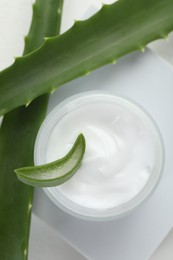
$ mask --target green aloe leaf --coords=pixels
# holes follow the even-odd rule
[[[89,19],[85,21],[77,21],[72,28],[62,35],[53,38],[47,39],[43,46],[39,49],[31,54],[21,58],[17,58],[14,64],[0,74],[0,114],[4,114],[10,110],[21,105],[27,105],[35,98],[44,93],[53,92],[59,86],[71,80],[86,74],[95,69],[103,65],[110,63],[114,63],[121,57],[126,54],[136,50],[144,50],[147,43],[160,38],[165,38],[173,29],[173,0],[120,0],[112,5],[104,5],[100,11]]]
[[[81,164],[82,159],[85,151],[85,139],[84,137],[81,133],[76,140],[72,148],[67,155],[62,158],[50,163],[38,166],[25,167],[17,169],[15,171],[17,175],[18,179],[26,184],[37,187],[47,187],[56,186],[61,184],[65,182],[71,178],[77,170]]]
[[[17,178],[14,172],[15,168],[21,167],[26,165],[33,164],[33,153],[35,138],[39,128],[44,118],[46,111],[48,99],[48,95],[45,95],[35,100],[28,108],[23,107],[15,109],[4,117],[0,131],[0,259],[7,260],[26,260],[28,253],[28,243],[30,224],[30,218],[32,206],[33,188],[20,182]],[[33,16],[30,31],[27,37],[26,36],[25,54],[41,45],[44,41],[44,36],[53,36],[58,34],[61,14],[62,0],[36,0],[36,2],[33,6]],[[57,8],[60,11],[57,13]]]

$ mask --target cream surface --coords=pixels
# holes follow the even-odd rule
[[[134,107],[120,100],[113,100],[109,101],[103,99],[82,104],[77,107],[72,106],[65,115],[58,120],[53,129],[48,139],[46,158],[47,162],[53,161],[65,155],[72,146],[78,134],[83,133],[86,139],[86,151],[82,165],[75,175],[67,183],[55,188],[70,200],[84,207],[101,210],[118,206],[128,201],[137,195],[143,188],[147,182],[155,165],[155,144],[153,140],[153,135],[151,127],[145,117],[141,116],[140,111]]]

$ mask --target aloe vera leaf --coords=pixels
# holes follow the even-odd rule
[[[95,69],[103,65],[110,63],[114,63],[122,56],[136,50],[144,50],[146,44],[159,38],[163,38],[169,34],[173,29],[173,0],[121,0],[111,5],[104,5],[100,11],[89,19],[85,21],[77,21],[72,28],[65,33],[57,37],[47,39],[43,46],[33,53],[22,58],[17,58],[14,64],[0,74],[0,115],[16,107],[30,102],[36,97],[44,93],[52,92],[59,86],[71,80],[86,74]]]
[[[64,157],[53,162],[38,166],[23,167],[15,170],[15,171],[17,175],[18,179],[26,184],[37,187],[47,187],[56,186],[60,185],[68,180],[72,177],[79,167],[80,167],[83,156],[85,152],[85,139],[82,133],[77,138],[73,146],[69,152]]]
[[[30,217],[32,205],[33,188],[21,183],[17,178],[14,172],[15,168],[31,164],[33,164],[33,157],[34,141],[40,125],[45,116],[47,105],[48,95],[45,95],[35,100],[28,108],[20,107],[9,113],[4,117],[0,131],[0,259],[7,260],[27,260],[28,243],[30,223]],[[33,16],[32,23],[29,35],[26,39],[25,53],[37,47],[42,44],[44,40],[43,37],[56,35],[59,31],[60,15],[61,17],[62,0],[37,0],[33,8]],[[34,34],[37,34],[37,40],[35,40]],[[57,9],[59,10],[57,15]]]
[[[31,23],[30,30],[29,34],[25,37],[25,42],[24,55],[30,53],[34,50],[38,48],[43,44],[45,37],[49,37],[53,36],[58,35],[60,30],[61,16],[63,1],[64,0],[56,0],[50,1],[37,0],[33,6],[33,18]]]

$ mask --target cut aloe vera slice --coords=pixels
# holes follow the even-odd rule
[[[62,158],[50,163],[38,166],[25,167],[14,170],[17,175],[18,179],[26,184],[33,186],[42,187],[47,187],[56,186],[61,184],[65,182],[72,177],[77,170],[81,164],[82,159],[85,152],[85,139],[82,133],[77,138],[73,146],[67,155]]]

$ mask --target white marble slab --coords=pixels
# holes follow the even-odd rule
[[[163,136],[165,146],[166,156],[165,169],[163,177],[159,186],[151,198],[140,208],[134,213],[122,219],[104,223],[99,223],[83,221],[75,218],[63,212],[53,205],[41,190],[37,190],[35,200],[34,212],[78,248],[91,259],[98,260],[110,259],[131,260],[147,260],[152,253],[173,225],[173,189],[172,185],[173,181],[173,169],[172,158],[173,140],[172,136],[173,130],[173,126],[171,112],[173,108],[173,70],[171,66],[163,60],[148,50],[145,54],[137,53],[127,56],[120,61],[115,65],[108,65],[96,71],[90,75],[76,80],[63,86],[56,91],[50,100],[49,111],[61,101],[70,96],[83,91],[92,90],[110,90],[117,94],[128,96],[144,107],[151,115],[157,123]]]

